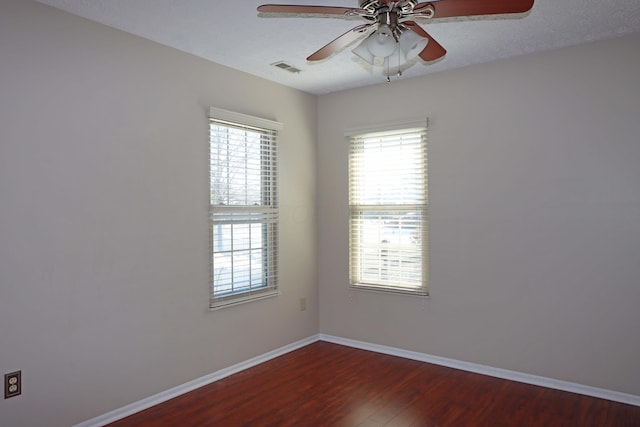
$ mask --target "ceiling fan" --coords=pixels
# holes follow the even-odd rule
[[[447,51],[425,31],[416,21],[425,22],[436,19],[444,19],[499,15],[524,14],[532,8],[534,0],[435,0],[424,2],[417,0],[359,0],[359,8],[325,6],[264,4],[256,8],[261,16],[281,16],[322,17],[364,20],[364,24],[359,25],[338,37],[309,56],[307,61],[319,61],[327,58],[359,40],[365,39],[352,51],[366,62],[375,66],[383,66],[384,73],[388,78],[392,74],[402,75],[402,70],[414,65],[419,59],[428,63],[443,58]]]

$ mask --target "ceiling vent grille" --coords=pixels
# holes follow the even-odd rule
[[[302,71],[301,70],[293,66],[282,61],[271,64],[271,65],[276,67],[287,71],[293,73],[299,73]]]

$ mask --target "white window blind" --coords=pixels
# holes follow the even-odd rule
[[[349,154],[350,261],[350,285],[356,288],[424,295],[428,295],[428,238],[427,209],[427,134],[426,120],[420,128],[409,128],[384,132],[349,134],[350,149]]]
[[[277,294],[278,284],[278,194],[277,171],[277,131],[282,127],[278,123],[213,108],[210,115],[210,200],[211,256],[211,293],[210,308],[217,308]]]

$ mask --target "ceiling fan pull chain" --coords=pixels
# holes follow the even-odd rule
[[[391,83],[390,74],[390,60],[387,60],[386,63],[386,67],[387,83],[389,84]]]

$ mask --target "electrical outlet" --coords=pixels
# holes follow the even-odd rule
[[[8,373],[4,375],[4,395],[5,399],[6,399],[20,395],[22,390],[21,385],[21,371],[15,371],[17,372]]]
[[[300,311],[306,311],[306,303],[307,305],[306,297],[301,297],[299,301],[299,305]]]

